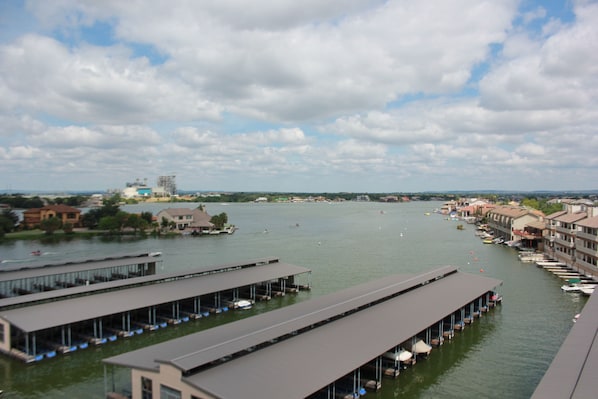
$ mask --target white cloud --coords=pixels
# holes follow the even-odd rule
[[[486,188],[529,188],[529,178],[545,170],[549,177],[533,182],[557,187],[575,171],[577,186],[587,186],[595,164],[598,75],[598,6],[595,2],[573,1],[575,20],[562,19],[541,2],[458,0],[443,1],[353,0],[342,3],[313,1],[252,2],[251,7],[237,0],[213,2],[180,1],[175,5],[158,1],[56,1],[28,1],[26,5],[39,24],[29,23],[20,35],[0,35],[0,110],[0,147],[2,187],[26,180],[51,186],[50,174],[77,185],[119,186],[135,177],[175,173],[182,188],[262,189],[287,187],[292,191],[323,187],[329,190],[358,190],[350,184],[385,191],[393,188],[450,189],[451,185]]]

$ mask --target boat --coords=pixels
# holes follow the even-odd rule
[[[41,256],[42,252],[40,250],[34,250],[36,251],[32,251],[31,254],[31,255],[36,256]]]
[[[250,300],[244,299],[239,299],[237,300],[227,301],[227,304],[229,308],[245,310],[247,309],[251,309],[254,303]]]
[[[541,261],[545,260],[545,256],[543,253],[535,252],[529,252],[525,251],[527,252],[521,252],[518,256],[518,257],[521,262],[528,263]]]
[[[401,350],[398,352],[388,352],[384,353],[384,357],[391,360],[396,361],[404,362],[407,361],[412,358],[413,354],[410,352],[406,350]]]
[[[432,349],[432,347],[424,342],[424,341],[420,339],[415,344],[411,344],[411,342],[405,343],[405,347],[413,353],[418,354],[429,355]]]
[[[583,294],[585,295],[589,295],[593,294],[595,287],[595,286],[593,287],[583,287],[580,289]]]
[[[484,239],[483,242],[485,244],[491,244],[495,243],[493,241],[493,239],[487,238],[488,239]]]
[[[561,290],[564,292],[581,292],[582,285],[575,283],[573,284],[566,284],[561,286]]]

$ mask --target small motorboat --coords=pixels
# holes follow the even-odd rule
[[[31,254],[31,255],[36,256],[41,256],[42,252],[40,250],[34,250],[36,251],[32,251]]]

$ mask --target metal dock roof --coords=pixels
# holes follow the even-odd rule
[[[133,265],[141,263],[153,263],[162,262],[162,258],[146,254],[137,256],[121,257],[113,259],[98,260],[94,260],[79,262],[73,262],[36,265],[23,265],[17,269],[13,268],[9,269],[4,268],[0,269],[0,281],[7,281],[20,279],[31,278],[83,271],[109,268],[118,266]]]
[[[163,280],[175,279],[196,274],[202,274],[215,273],[220,271],[224,272],[240,268],[252,267],[259,265],[279,262],[278,258],[274,257],[267,257],[248,261],[229,263],[206,267],[188,270],[182,270],[165,273],[153,274],[144,276],[91,284],[36,293],[5,298],[0,298],[0,309],[19,305],[25,305],[37,302],[53,300],[57,300],[63,297],[76,296],[93,293],[97,291],[105,291],[119,289],[124,289],[128,286],[133,286],[145,284],[157,283]],[[75,270],[69,269],[71,272]]]
[[[216,273],[126,289],[58,301],[9,310],[0,311],[0,317],[26,332],[31,332],[96,318],[188,298],[288,276],[306,273],[311,271],[303,267],[282,263],[270,263],[253,267],[245,268],[222,273]]]
[[[285,398],[304,398],[409,338],[501,284],[499,280],[476,275],[464,274],[451,267],[446,267],[421,275],[400,275],[387,277],[338,292],[174,340],[103,360],[109,364],[156,371],[161,363],[167,363],[192,373],[183,379],[191,385],[221,398],[238,397],[251,398],[280,397],[280,392],[285,392]],[[275,332],[280,336],[287,333],[289,328],[298,328],[347,311],[362,306],[362,310],[270,346],[194,374],[193,369],[214,360],[251,347],[257,343],[271,340]],[[363,305],[387,297],[392,290],[403,294],[368,307]],[[430,283],[420,285],[424,280]]]
[[[596,378],[596,370],[598,370],[598,294],[592,294],[585,305],[579,318],[568,335],[534,393],[531,399],[557,399],[566,398],[577,399],[594,398],[598,397],[598,382]]]

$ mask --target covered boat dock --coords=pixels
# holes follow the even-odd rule
[[[100,259],[92,259],[77,261],[47,263],[17,264],[10,267],[3,267],[0,271],[0,298],[7,298],[23,296],[42,292],[53,291],[68,288],[156,274],[157,264],[163,263],[159,253],[143,253],[139,254],[116,255]]]
[[[310,269],[279,262],[278,258],[264,258],[259,260],[227,264],[218,266],[102,283],[94,286],[75,287],[54,292],[47,292],[19,297],[28,302],[26,306],[11,305],[0,309],[0,351],[28,362],[55,356],[57,352],[70,352],[92,345],[99,345],[123,337],[128,337],[142,333],[146,330],[153,330],[206,316],[213,312],[225,311],[242,299],[249,302],[269,298],[277,293],[296,292],[302,289],[309,289],[309,284],[296,284],[296,276],[310,273]],[[1,301],[14,301],[16,298],[6,298]]]
[[[117,392],[131,392],[133,398],[142,398],[144,394],[166,392],[178,397],[225,398],[305,398],[358,397],[366,387],[378,389],[387,370],[389,352],[398,354],[391,366],[396,377],[400,367],[399,354],[407,346],[421,340],[431,345],[433,339],[441,340],[458,325],[464,326],[464,318],[480,316],[498,301],[495,291],[502,281],[482,276],[462,273],[455,267],[448,266],[417,275],[394,275],[337,292],[156,345],[107,359],[107,397],[118,397]],[[130,386],[117,386],[114,367],[131,368]]]

